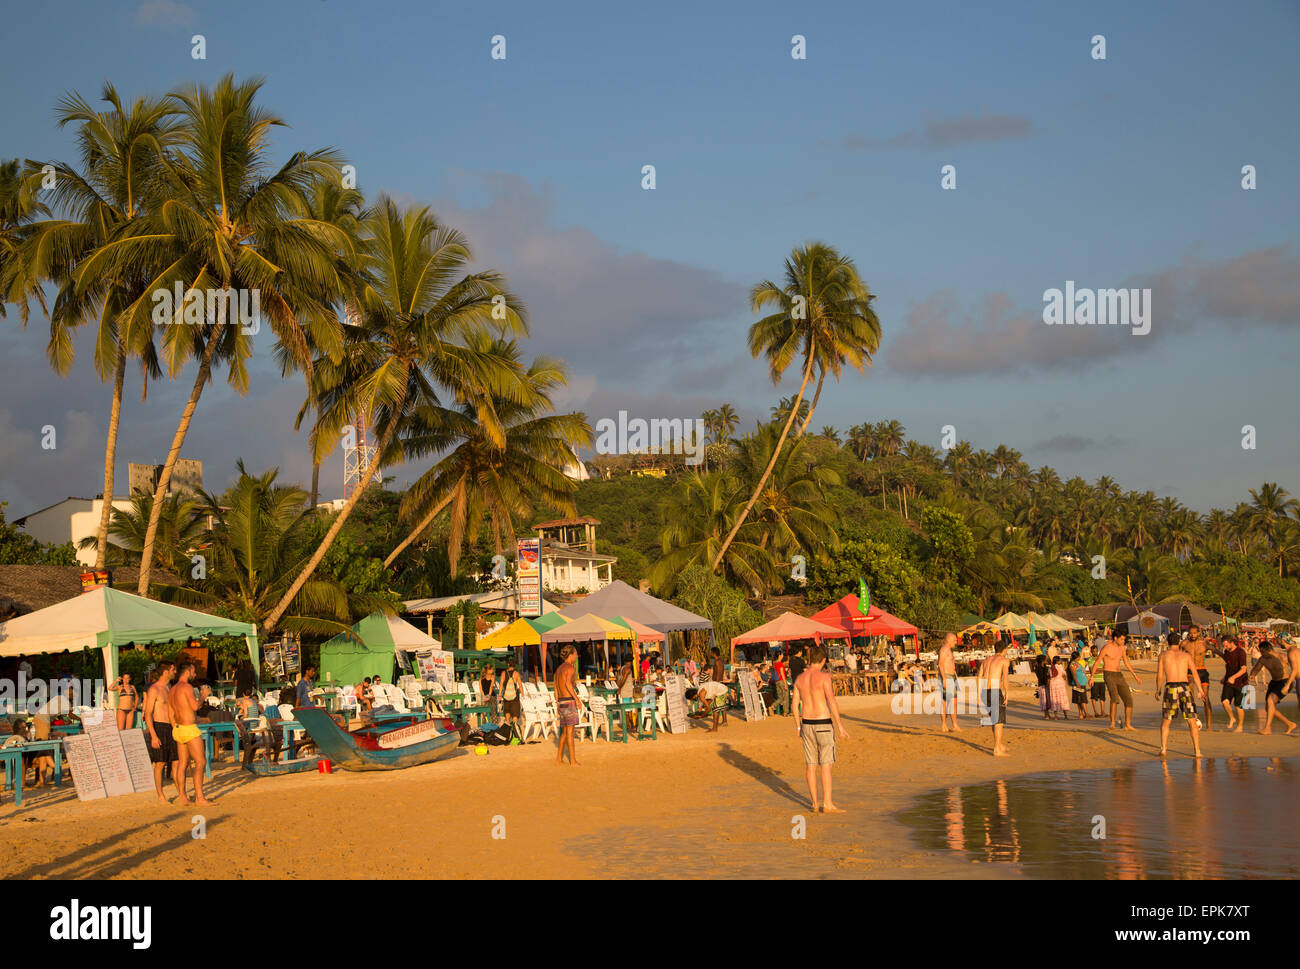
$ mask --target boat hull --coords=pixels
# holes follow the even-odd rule
[[[459,733],[452,731],[440,731],[428,739],[400,747],[388,748],[365,745],[366,737],[375,738],[404,726],[402,721],[377,724],[354,734],[342,729],[323,708],[298,708],[292,714],[313,739],[322,758],[330,760],[334,767],[352,771],[390,770],[406,768],[435,761],[451,753],[459,744]],[[410,725],[418,724],[417,718],[410,718]]]
[[[247,764],[243,768],[258,776],[275,776],[303,772],[317,769],[319,758],[313,757],[309,758],[298,758],[276,762],[259,759]]]

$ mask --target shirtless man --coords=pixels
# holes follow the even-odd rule
[[[580,719],[581,702],[575,690],[577,651],[573,645],[565,645],[561,651],[561,662],[555,673],[554,688],[557,699],[558,718],[560,728],[556,764],[562,766],[566,745],[569,753],[569,762],[571,766],[578,766],[574,744],[574,730]]]
[[[191,683],[194,672],[194,663],[182,662],[177,668],[177,679],[170,691],[169,701],[174,721],[173,734],[178,752],[179,768],[176,778],[180,795],[177,803],[181,805],[195,804],[208,805],[213,803],[204,796],[202,787],[205,762],[202,734],[196,723],[196,713],[198,706]],[[192,803],[186,793],[186,776],[192,769],[196,796]]]
[[[1210,677],[1205,658],[1207,642],[1202,637],[1202,629],[1197,625],[1193,624],[1189,629],[1188,636],[1184,648],[1191,657],[1194,669],[1199,682],[1199,690],[1204,707],[1205,715],[1204,729],[1208,732],[1211,728],[1212,716],[1212,705],[1209,693],[1209,687]]]
[[[943,643],[938,653],[937,668],[941,694],[941,729],[945,732],[949,731],[947,720],[949,702],[952,706],[952,731],[961,732],[957,722],[957,707],[958,683],[953,648],[957,641],[954,633],[949,632],[945,636]]]
[[[1181,712],[1189,727],[1194,750],[1194,757],[1200,759],[1199,738],[1199,722],[1196,716],[1194,691],[1200,685],[1197,680],[1191,655],[1184,649],[1178,633],[1170,632],[1167,640],[1169,648],[1160,655],[1157,668],[1157,693],[1162,699],[1161,741],[1160,756],[1166,756],[1170,724],[1175,715]]]
[[[1123,671],[1124,667],[1133,676],[1136,686],[1141,687],[1141,680],[1128,662],[1125,646],[1126,634],[1122,631],[1117,633],[1101,649],[1088,676],[1088,684],[1090,688],[1097,673],[1101,671],[1110,701],[1110,718],[1109,729],[1115,729],[1118,703],[1122,702],[1125,708],[1125,730],[1134,730],[1132,721],[1134,705],[1132,696]]]
[[[157,679],[146,692],[142,707],[142,713],[149,735],[149,754],[153,769],[157,799],[168,804],[168,798],[163,794],[162,774],[165,765],[170,764],[174,783],[179,794],[181,790],[177,762],[177,751],[173,736],[173,718],[169,703],[169,688],[174,676],[174,664],[168,660],[159,663]]]
[[[1282,659],[1274,649],[1271,642],[1266,639],[1259,643],[1260,656],[1250,672],[1250,676],[1254,677],[1262,667],[1269,672],[1270,680],[1267,688],[1266,699],[1267,719],[1258,732],[1264,735],[1271,734],[1271,725],[1275,717],[1288,727],[1286,734],[1290,735],[1297,729],[1297,725],[1286,718],[1280,711],[1280,705],[1285,693],[1286,685],[1294,679],[1294,667],[1291,678],[1286,677]],[[1260,710],[1260,718],[1264,719],[1265,711]]]
[[[994,742],[992,751],[994,756],[1008,756],[1009,752],[1003,741],[1003,736],[1009,691],[1009,661],[1005,654],[1006,642],[1000,639],[994,647],[995,653],[981,662],[977,678],[987,683],[981,696],[982,721],[992,726]]]
[[[1285,694],[1288,689],[1300,698],[1300,658],[1300,641],[1293,637],[1284,640],[1287,645],[1286,659],[1289,670],[1289,675],[1283,690]]]
[[[835,736],[847,741],[848,735],[841,722],[831,676],[824,671],[827,655],[825,648],[818,643],[810,649],[808,666],[795,682],[793,710],[797,733],[801,739],[805,756],[806,776],[813,811],[824,813],[844,813],[832,801],[832,769],[835,758]],[[824,800],[818,808],[816,782],[819,767]]]

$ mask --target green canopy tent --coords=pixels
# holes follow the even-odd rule
[[[36,655],[88,648],[102,649],[106,681],[110,683],[118,676],[118,648],[124,644],[151,645],[219,635],[245,636],[254,669],[260,667],[256,630],[253,625],[145,598],[105,586],[37,611],[0,624],[0,656]]]
[[[441,643],[400,618],[377,612],[366,617],[352,627],[357,639],[341,634],[322,644],[320,655],[320,674],[323,679],[355,684],[368,677],[379,675],[386,684],[392,682],[397,650],[415,651],[441,649]]]

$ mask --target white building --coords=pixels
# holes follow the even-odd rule
[[[534,526],[540,539],[541,581],[543,590],[567,594],[590,594],[613,582],[612,567],[617,561],[616,557],[596,552],[595,527],[600,524],[599,520],[588,517],[542,522]]]
[[[15,520],[14,524],[41,543],[55,545],[71,542],[77,550],[77,561],[89,567],[94,565],[96,552],[94,548],[84,549],[77,547],[83,538],[97,536],[103,508],[103,498],[92,499],[69,497],[52,505]],[[128,499],[115,499],[112,504],[116,510],[128,510],[133,506]]]

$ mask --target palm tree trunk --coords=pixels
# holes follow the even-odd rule
[[[319,499],[319,481],[320,463],[313,451],[313,459],[310,509],[315,512]],[[310,401],[312,397],[311,374],[304,374],[307,387],[308,400]]]
[[[798,433],[798,437],[803,437],[807,431],[817,407],[824,383],[826,373],[824,369],[820,372],[814,397],[810,407],[809,413],[803,423]]]
[[[312,557],[262,625],[262,634],[269,636],[284,613],[326,554],[364,492],[364,488],[358,487],[347,501]],[[406,394],[405,389],[392,410],[395,417],[375,449],[374,455],[361,477],[362,482],[371,482],[378,470],[381,460],[397,428],[397,416],[401,414],[405,404]]]
[[[156,538],[164,499],[168,491],[173,470],[202,390],[210,376],[213,356],[226,326],[224,322],[215,327],[205,347],[192,391],[180,419],[154,494],[142,551],[137,593],[142,596],[147,595]]]
[[[389,555],[384,561],[384,567],[388,568],[405,549],[421,534],[430,526],[436,517],[450,502],[454,496],[454,491],[438,504],[407,536]]]
[[[105,451],[104,484],[102,500],[101,518],[97,535],[95,569],[104,569],[106,562],[107,539],[113,506],[114,470],[117,437],[120,423],[120,415],[126,356],[125,344],[119,344],[114,376],[114,385],[108,433]]]
[[[814,357],[810,354],[808,359],[800,389],[796,397],[772,456],[753,494],[722,544],[711,566],[711,571],[716,573],[727,550],[755,504],[776,463],[794,420],[804,393],[811,378]]]

